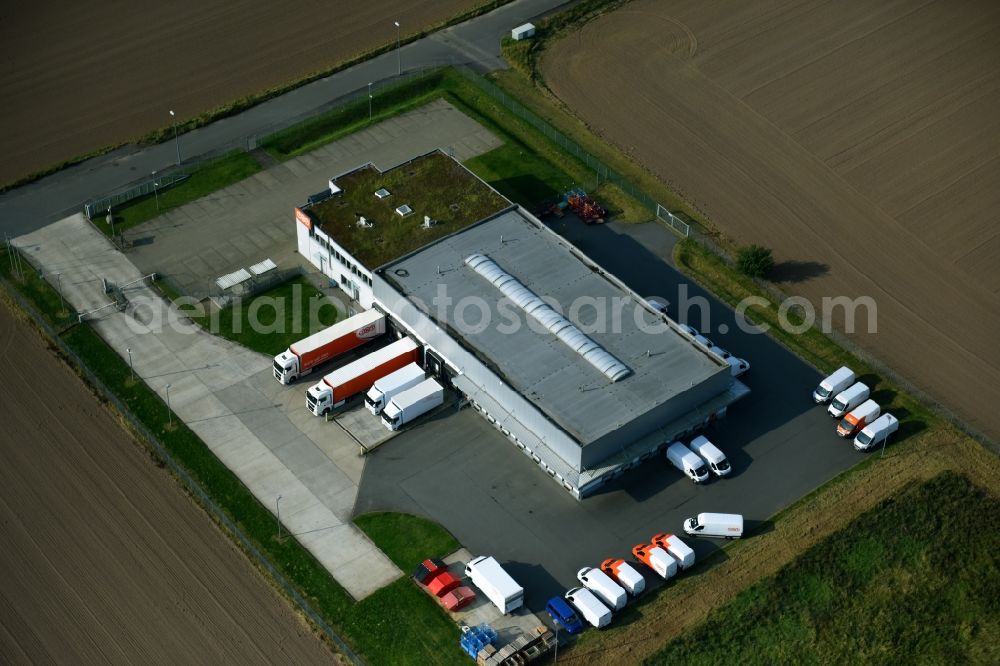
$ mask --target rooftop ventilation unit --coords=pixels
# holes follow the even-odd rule
[[[408,204],[403,204],[395,209],[395,212],[402,217],[405,217],[413,213],[412,209]]]
[[[374,194],[376,198],[380,200],[390,196],[391,193],[385,188],[378,189]]]
[[[473,254],[466,258],[464,263],[497,288],[502,294],[548,329],[554,335],[606,376],[612,382],[617,382],[633,373],[630,369],[555,310],[513,276],[501,269],[493,260],[482,254]]]

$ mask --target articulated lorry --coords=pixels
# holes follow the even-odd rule
[[[392,431],[398,430],[403,426],[442,404],[444,400],[444,390],[432,377],[425,380],[416,386],[395,395],[382,411],[382,421],[386,428]]]
[[[293,344],[284,352],[274,357],[273,370],[275,378],[283,384],[290,384],[299,378],[308,374],[321,364],[357,347],[385,333],[386,329],[385,315],[375,310],[369,310],[353,316]]]
[[[307,408],[313,415],[322,416],[341,406],[350,398],[371,388],[377,380],[411,363],[416,363],[419,359],[420,348],[411,338],[403,338],[331,372],[319,382],[308,389],[306,397]]]
[[[378,416],[393,397],[400,393],[416,386],[424,380],[425,376],[423,369],[415,363],[406,366],[376,381],[365,397],[366,407],[372,414]]]

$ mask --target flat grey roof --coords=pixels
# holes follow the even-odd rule
[[[718,373],[729,372],[728,365],[694,344],[689,337],[648,309],[640,298],[586,257],[578,249],[515,207],[505,212],[439,240],[380,268],[378,272],[420,309],[584,446]],[[632,372],[615,382],[504,296],[500,290],[465,262],[476,253],[484,255],[541,298],[551,303],[585,334]],[[439,290],[443,287],[451,302],[449,307],[440,307]],[[459,326],[456,321],[457,309],[471,326]],[[487,309],[490,325],[483,325],[480,304]],[[608,325],[599,326],[599,307]],[[520,326],[511,325],[511,314],[519,320]],[[617,302],[621,317],[613,317]]]

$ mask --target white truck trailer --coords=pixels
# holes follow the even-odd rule
[[[442,404],[444,400],[444,391],[440,384],[432,378],[428,378],[419,384],[396,395],[392,398],[382,411],[382,422],[389,430],[394,431]]]
[[[503,568],[493,556],[480,556],[471,560],[465,567],[465,574],[505,616],[523,605],[524,590]]]
[[[415,363],[412,363],[376,381],[365,397],[366,408],[373,414],[377,416],[394,396],[416,386],[424,380],[425,376],[423,369]]]

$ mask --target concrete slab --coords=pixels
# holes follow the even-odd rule
[[[366,449],[372,449],[391,438],[396,433],[387,429],[382,423],[380,417],[373,415],[362,405],[358,405],[357,407],[342,413],[336,416],[336,422],[355,439],[358,444]]]
[[[127,361],[126,348],[131,348],[135,372],[158,394],[166,398],[166,385],[170,385],[170,407],[177,418],[184,421],[240,479],[262,504],[277,513],[276,499],[281,496],[282,522],[306,546],[352,596],[360,600],[401,573],[349,520],[360,476],[356,455],[347,471],[313,441],[329,435],[333,444],[328,450],[340,454],[346,436],[336,424],[309,423],[308,433],[297,429],[295,422],[307,422],[302,387],[282,387],[270,377],[270,358],[211,335],[169,310],[164,300],[144,284],[128,291],[131,307],[124,313],[115,312],[93,323],[94,329]],[[69,306],[80,311],[108,302],[101,288],[100,276],[122,283],[141,277],[138,270],[81,216],[76,215],[15,240],[44,272],[61,272],[63,292]],[[344,569],[345,562],[363,561],[363,577],[360,564]],[[268,392],[260,389],[267,378],[271,383]]]

